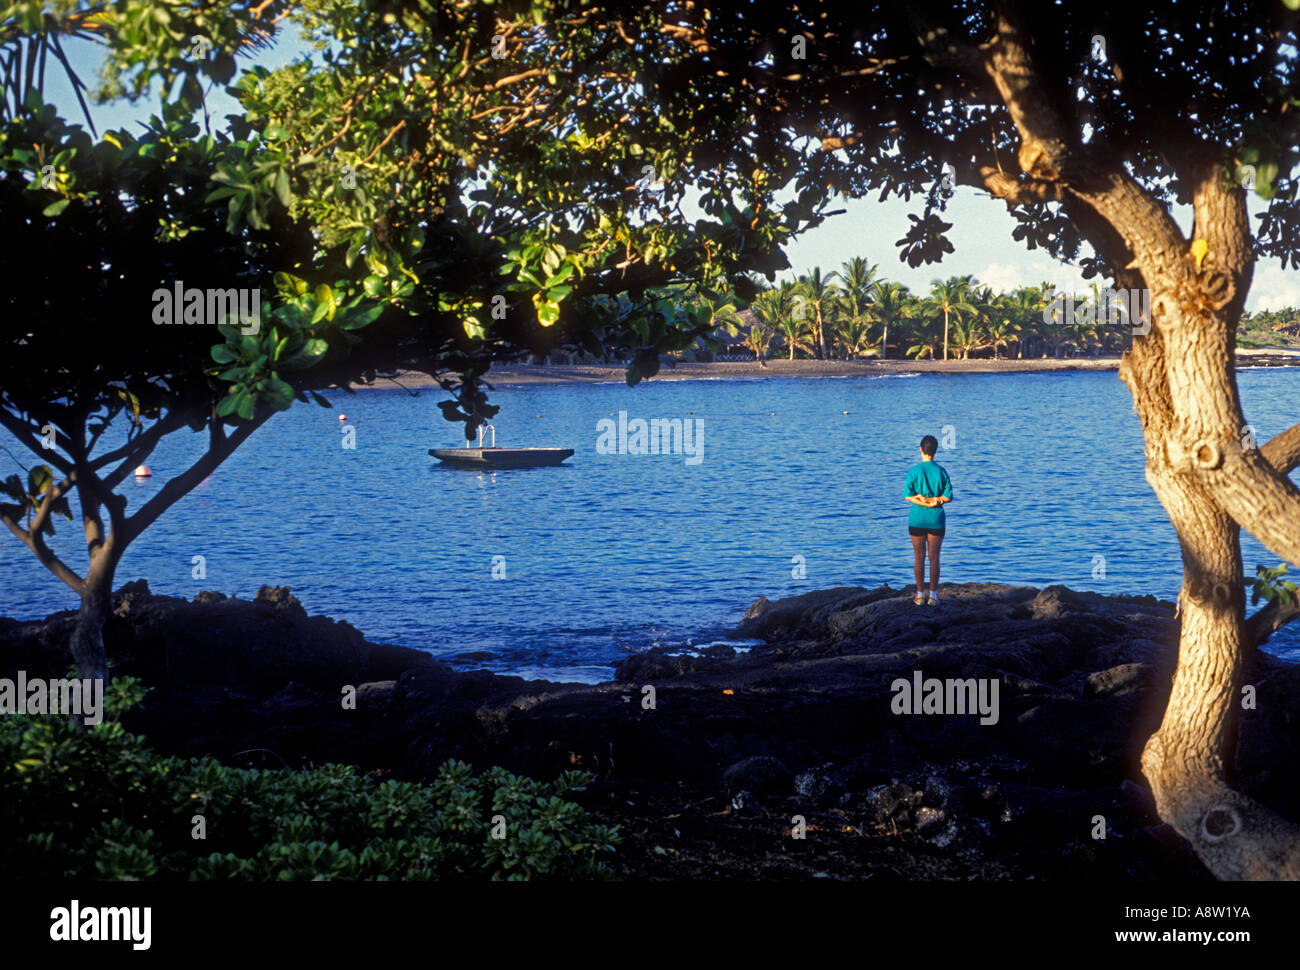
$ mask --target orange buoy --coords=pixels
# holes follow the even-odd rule
[[[347,420],[346,414],[339,414],[338,419],[341,423]]]
[[[134,476],[137,478],[146,478],[152,476],[152,472],[148,465],[140,465],[134,471]]]

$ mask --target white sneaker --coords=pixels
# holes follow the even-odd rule
[[[938,607],[940,605],[939,600],[936,593],[931,591],[926,605]]]

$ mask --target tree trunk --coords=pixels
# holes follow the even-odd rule
[[[71,638],[71,649],[79,677],[107,680],[108,668],[103,629],[111,611],[111,590],[116,564],[115,558],[107,551],[101,551],[93,557],[84,582],[78,619]]]
[[[1245,601],[1238,525],[1218,508],[1211,495],[1171,474],[1148,474],[1178,533],[1186,571],[1180,594],[1181,620],[1179,659],[1168,704],[1159,730],[1148,740],[1142,755],[1142,767],[1162,817],[1190,842],[1198,855],[1220,879],[1300,879],[1300,855],[1297,851],[1295,826],[1230,788],[1226,782],[1235,758],[1236,725],[1241,705]]]
[[[1300,828],[1231,787],[1245,658],[1254,644],[1246,641],[1245,596],[1238,524],[1225,505],[1225,496],[1210,477],[1224,465],[1240,460],[1231,453],[1241,421],[1230,357],[1231,321],[1207,327],[1166,295],[1178,291],[1170,284],[1152,291],[1159,301],[1158,330],[1134,345],[1121,364],[1121,376],[1133,392],[1146,437],[1147,478],[1167,512],[1180,541],[1185,574],[1179,598],[1181,623],[1177,666],[1161,727],[1147,742],[1140,760],[1161,817],[1186,839],[1206,866],[1220,879],[1300,879]],[[1170,358],[1189,371],[1175,382],[1167,372]]]
[[[882,339],[881,344],[881,360],[887,359],[888,326],[887,321],[883,325]]]
[[[943,360],[947,361],[948,357],[949,318],[949,312],[946,308],[944,311],[944,327],[943,350]]]

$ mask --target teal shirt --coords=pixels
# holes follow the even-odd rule
[[[944,468],[932,460],[920,462],[912,466],[908,471],[903,496],[920,495],[926,497],[953,497],[952,485],[948,474]],[[911,503],[908,521],[909,527],[936,529],[945,529],[945,515],[943,507],[927,508]]]

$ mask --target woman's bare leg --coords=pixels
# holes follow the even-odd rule
[[[910,536],[914,552],[914,576],[918,595],[923,595],[926,548],[926,536]]]
[[[928,542],[930,565],[930,592],[935,593],[939,582],[940,570],[940,548],[943,540],[943,536],[931,534],[925,537]]]

